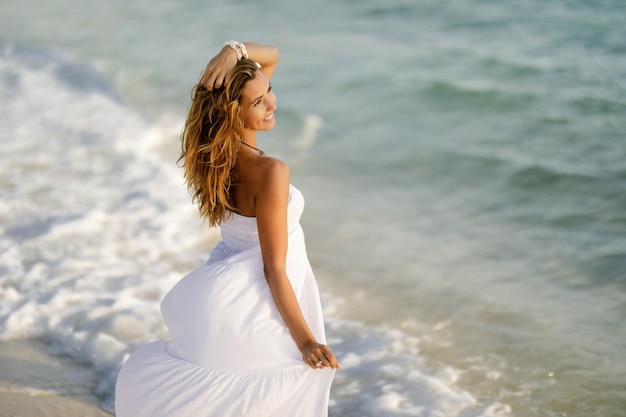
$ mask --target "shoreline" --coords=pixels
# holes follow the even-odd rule
[[[74,363],[67,357],[48,354],[46,345],[35,340],[0,341],[0,417],[109,417],[113,416],[100,407],[101,400],[92,393],[97,382],[95,373],[90,368]]]

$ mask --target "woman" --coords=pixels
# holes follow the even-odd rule
[[[276,417],[314,417],[327,416],[329,390],[338,361],[326,345],[318,289],[306,255],[303,234],[299,222],[304,203],[301,193],[289,183],[289,169],[284,163],[263,153],[257,146],[257,132],[273,129],[275,121],[276,100],[269,82],[278,60],[276,47],[230,41],[208,64],[200,83],[195,87],[190,110],[182,135],[182,161],[187,182],[202,215],[213,225],[221,225],[222,239],[213,250],[205,266],[184,277],[164,298],[161,308],[172,341],[159,341],[141,347],[131,355],[120,371],[116,386],[116,413],[118,417],[193,417],[269,416]]]

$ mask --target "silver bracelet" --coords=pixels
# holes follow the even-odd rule
[[[240,42],[233,40],[230,41],[226,42],[225,41],[224,46],[228,46],[233,49],[236,53],[237,57],[237,61],[239,61],[243,58],[248,58],[248,53],[244,44]]]

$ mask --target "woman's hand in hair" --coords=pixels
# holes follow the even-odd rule
[[[200,82],[203,85],[210,91],[221,88],[225,85],[228,78],[237,61],[237,52],[226,44],[215,57],[213,57],[207,65]],[[262,45],[250,42],[245,42],[244,45],[247,50],[249,59],[255,61],[261,65],[261,72],[265,75],[268,80],[271,79],[279,58],[278,50],[275,46],[267,45]]]
[[[201,79],[200,84],[204,85],[209,91],[223,87],[226,83],[227,78],[237,62],[237,54],[235,50],[226,45],[220,51],[216,56],[211,59],[207,65],[203,75]]]

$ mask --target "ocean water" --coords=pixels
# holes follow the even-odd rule
[[[164,1],[4,0],[0,8],[0,341],[35,339],[91,370],[104,409],[111,409],[115,375],[125,357],[140,344],[168,336],[159,312],[159,301],[180,277],[203,263],[220,234],[202,224],[186,190],[176,160],[189,94],[207,61],[229,38],[278,45],[282,58],[273,81],[278,100],[277,127],[258,140],[263,150],[290,163],[293,181],[308,201],[303,219],[309,254],[323,294],[329,338],[343,364],[332,389],[332,417],[626,416],[626,29],[626,5],[620,1],[408,1]]]

